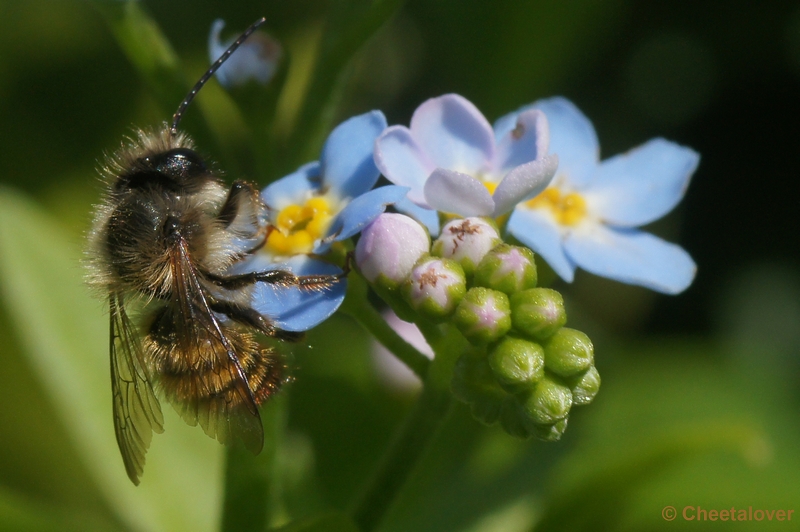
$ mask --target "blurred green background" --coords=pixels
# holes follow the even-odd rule
[[[800,154],[800,4],[788,1],[761,2],[601,0],[540,1],[408,0],[350,62],[334,122],[377,107],[394,123],[407,123],[415,107],[429,97],[455,91],[473,101],[490,120],[538,98],[559,94],[571,99],[594,121],[605,158],[659,135],[692,147],[703,157],[682,206],[649,229],[685,247],[699,265],[696,281],[685,293],[672,298],[579,273],[573,285],[555,284],[566,296],[571,324],[592,336],[603,385],[594,404],[576,410],[561,443],[522,442],[472,420],[462,405],[450,416],[420,468],[413,475],[382,529],[388,531],[673,530],[686,525],[661,519],[664,505],[800,510],[800,266],[797,180]],[[141,487],[129,485],[112,434],[107,358],[107,322],[101,301],[90,297],[81,283],[80,253],[92,206],[99,196],[98,163],[136,126],[155,126],[168,119],[178,102],[166,107],[125,56],[96,5],[88,1],[0,0],[0,406],[0,530],[214,530],[219,520],[223,455],[219,445],[168,412],[166,435],[155,437]],[[311,530],[317,517],[347,510],[412,402],[414,392],[389,386],[376,376],[369,339],[348,319],[337,316],[310,334],[308,345],[294,349],[295,382],[282,397],[289,423],[278,452],[283,496],[276,524],[302,519]],[[371,4],[365,1],[142,2],[174,48],[187,82],[196,79],[207,66],[206,40],[212,20],[223,17],[231,36],[262,15],[294,66],[309,59],[325,25],[337,20],[346,35],[348,17]],[[269,166],[236,157],[242,119],[213,81],[188,113],[184,127],[231,176],[267,183],[314,157],[319,144],[271,147]],[[693,522],[693,528],[734,530],[797,529],[788,522]],[[224,137],[220,143],[198,125],[201,113]],[[334,518],[319,530],[337,530]],[[334,340],[352,334],[347,346]]]

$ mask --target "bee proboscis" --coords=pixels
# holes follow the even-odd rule
[[[298,340],[302,334],[281,330],[251,307],[250,297],[257,282],[312,290],[329,288],[341,277],[336,275],[297,276],[283,269],[232,274],[230,270],[264,245],[267,236],[266,209],[255,186],[240,180],[228,187],[195,151],[192,140],[177,129],[186,107],[214,72],[266,19],[262,19],[250,26],[202,76],[177,109],[170,124],[156,131],[138,130],[137,137],[108,159],[103,170],[107,183],[105,198],[95,209],[94,223],[89,236],[90,283],[108,295],[110,316],[110,359],[115,433],[127,473],[132,482],[138,485],[153,432],[163,432],[163,419],[157,389],[191,426],[199,424],[207,434],[225,444],[239,439],[255,454],[263,447],[263,430],[258,408],[287,380],[284,364],[273,349],[260,345],[256,333],[280,340]],[[134,305],[142,308],[142,324],[135,324],[128,310]]]

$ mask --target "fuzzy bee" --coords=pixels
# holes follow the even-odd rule
[[[263,22],[264,18],[251,26],[208,70],[177,109],[171,124],[157,131],[140,131],[135,139],[107,160],[104,170],[107,188],[103,202],[96,207],[89,242],[90,283],[108,295],[110,314],[110,353],[113,414],[116,437],[129,479],[138,485],[153,432],[163,432],[163,419],[156,390],[171,403],[190,426],[199,424],[208,435],[226,444],[240,439],[255,454],[263,447],[263,430],[258,407],[271,397],[287,379],[285,366],[275,351],[258,343],[258,333],[279,340],[299,340],[300,334],[279,329],[251,306],[251,296],[256,282],[313,290],[329,288],[341,278],[335,275],[297,276],[284,269],[234,274],[229,272],[265,244],[270,227],[266,223],[266,208],[254,186],[240,180],[227,187],[195,150],[191,139],[177,129],[181,116],[196,93],[230,55]],[[135,324],[129,309],[142,308],[140,319]]]

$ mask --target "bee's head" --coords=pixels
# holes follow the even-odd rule
[[[151,168],[156,172],[169,177],[178,182],[194,179],[208,172],[205,164],[201,157],[194,151],[188,148],[175,148],[168,151],[149,156],[143,158],[142,163]]]
[[[129,165],[128,171],[119,175],[114,185],[114,191],[120,193],[130,191],[150,189],[164,191],[176,194],[190,194],[198,191],[207,180],[213,179],[212,175],[203,159],[192,149],[185,147],[178,147],[164,151],[152,152],[139,157]]]

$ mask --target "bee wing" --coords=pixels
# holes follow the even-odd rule
[[[110,356],[114,423],[116,436],[126,470],[131,481],[138,486],[145,462],[145,456],[150,444],[153,432],[163,433],[163,418],[159,402],[154,393],[145,365],[141,340],[125,310],[122,294],[112,293],[110,297]]]
[[[180,350],[189,357],[202,357],[199,367],[212,368],[209,372],[188,380],[192,389],[174,405],[186,422],[193,425],[199,423],[207,434],[226,444],[238,437],[253,454],[259,453],[263,447],[264,436],[262,422],[255,397],[235,349],[209,306],[204,289],[199,282],[197,271],[190,258],[186,242],[181,239],[172,252],[171,261],[174,285],[173,302],[179,311],[174,314],[176,335]],[[220,390],[223,386],[233,386],[233,395]]]

